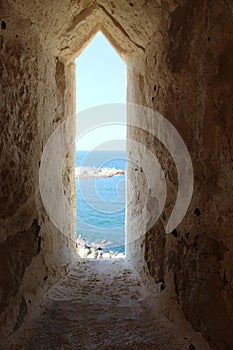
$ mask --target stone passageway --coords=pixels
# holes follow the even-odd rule
[[[11,336],[6,348],[10,350],[58,350],[85,349],[90,350],[101,349],[170,350],[190,350],[197,349],[204,350],[209,348],[198,334],[193,332],[188,324],[182,317],[178,310],[173,309],[170,314],[165,315],[162,306],[161,293],[152,297],[150,293],[150,286],[141,281],[138,275],[124,259],[112,259],[95,261],[85,260],[73,265],[68,275],[64,277],[48,290],[44,303],[40,305],[41,313],[34,319],[25,321],[24,325]],[[183,335],[181,337],[181,326]]]
[[[233,2],[229,0],[56,0],[6,0],[0,2],[0,190],[0,350],[91,350],[97,349],[210,350],[233,350],[233,242],[232,228],[233,216],[233,120],[232,116],[233,84]],[[136,165],[127,167],[126,216],[126,255],[130,262],[118,260],[76,262],[77,255],[73,215],[76,200],[74,164],[75,153],[72,146],[69,152],[63,152],[63,146],[68,145],[77,129],[73,116],[76,112],[75,81],[79,81],[75,74],[75,60],[99,31],[103,33],[127,65],[127,103],[147,108],[148,114],[127,110],[127,140],[127,158]],[[177,222],[170,234],[165,230],[178,199],[184,199],[179,190],[187,183],[192,184],[179,169],[181,163],[187,168],[179,142],[175,156],[169,151],[173,133],[167,133],[162,122],[158,129],[160,137],[164,132],[164,142],[155,136],[152,113],[157,112],[173,126],[187,148],[193,168],[193,192],[187,213],[182,209],[183,221]],[[150,159],[146,157],[148,152],[155,155],[165,175],[166,185],[159,188]],[[43,167],[44,155],[49,143],[52,147],[46,159],[51,167]],[[90,85],[87,96],[91,102],[96,95],[96,90]],[[44,184],[49,202],[46,207],[41,194]],[[49,142],[58,129],[63,131],[54,144]],[[166,202],[161,204],[160,193],[166,193]],[[55,163],[63,165],[63,170],[56,171]],[[157,221],[157,211],[161,207],[162,212]],[[56,154],[60,161],[55,162]],[[109,114],[110,123],[114,122]]]

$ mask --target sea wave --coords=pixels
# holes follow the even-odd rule
[[[104,168],[86,167],[79,167],[75,168],[75,178],[79,179],[80,178],[98,178],[111,177],[116,176],[125,175],[125,171],[121,169],[111,168]]]

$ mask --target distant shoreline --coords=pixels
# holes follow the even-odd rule
[[[121,169],[111,168],[104,168],[86,167],[77,167],[79,168],[75,168],[75,177],[76,179],[95,178],[106,178],[110,177],[117,176],[125,175],[125,171]]]

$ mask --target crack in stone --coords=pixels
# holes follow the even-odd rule
[[[117,27],[126,38],[138,48],[142,50],[144,52],[145,52],[145,48],[142,46],[138,44],[130,38],[129,34],[126,31],[114,17],[101,5],[99,3],[99,6],[108,17],[109,17],[116,27],[116,29]]]

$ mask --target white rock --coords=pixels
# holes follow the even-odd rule
[[[109,253],[103,253],[102,257],[105,258],[110,259],[108,258],[112,258],[112,255]]]
[[[82,248],[78,251],[78,255],[79,254],[81,258],[87,258],[88,254],[91,255],[89,253],[89,249],[83,248]]]

